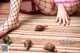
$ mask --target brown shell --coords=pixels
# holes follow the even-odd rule
[[[26,50],[29,50],[32,45],[32,41],[28,39],[28,41],[27,39],[24,43],[24,46]]]
[[[53,44],[49,43],[47,43],[44,47],[44,49],[49,51],[54,52],[55,50],[55,46]]]
[[[41,25],[37,25],[35,29],[35,31],[42,31],[46,28],[45,27]]]

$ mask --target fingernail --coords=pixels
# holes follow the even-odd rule
[[[70,24],[71,23],[67,24],[70,25]]]
[[[66,26],[66,24],[63,25]]]
[[[60,23],[59,23],[60,25],[62,24]]]

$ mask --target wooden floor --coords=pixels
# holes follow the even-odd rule
[[[17,29],[12,31],[8,34],[6,35],[9,35],[11,38],[13,42],[9,47],[9,52],[7,53],[52,53],[54,52],[50,52],[43,49],[43,46],[47,43],[49,42],[54,44],[56,47],[57,52],[54,53],[80,53],[80,17],[76,16],[71,16],[71,25],[69,26],[61,26],[55,23],[55,20],[56,16],[48,16],[40,14],[35,15],[31,15],[23,14],[20,13],[20,14],[19,18],[21,23],[21,27]],[[0,4],[0,23],[1,25],[4,21],[5,20],[7,19],[9,11],[9,3],[5,3],[3,4],[4,3]],[[23,44],[26,39],[31,39],[33,43],[33,45],[30,49],[29,51],[25,51],[24,44]],[[48,27],[49,29],[44,30],[46,31],[40,32],[35,32],[34,29],[36,25],[48,25]],[[0,44],[4,43],[3,42],[2,39],[0,39]]]

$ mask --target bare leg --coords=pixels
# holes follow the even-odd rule
[[[9,16],[5,22],[0,26],[0,39],[2,37],[8,32],[13,29],[15,29],[19,27],[19,19],[18,21],[19,13],[19,9],[21,4],[21,0],[10,0],[10,11]]]

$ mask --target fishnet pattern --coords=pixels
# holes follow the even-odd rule
[[[77,1],[79,1],[79,5],[77,5],[78,7],[76,8],[78,8],[76,12],[79,13],[80,16],[80,0]]]
[[[2,26],[1,24],[0,31],[0,37],[4,36],[6,33],[13,29],[17,28],[19,23],[18,17],[19,13],[20,6],[21,4],[21,0],[10,0],[10,11],[9,16],[5,22],[4,22]]]
[[[78,5],[80,5],[79,3],[75,3],[77,2],[80,2],[79,0],[66,0],[66,2],[76,2],[74,3],[63,3],[65,8],[69,15],[70,15],[77,11],[78,9],[79,8],[80,8]]]
[[[56,12],[54,4],[51,4],[51,0],[34,0],[34,2],[39,9],[43,14],[52,15],[54,14],[55,16]]]
[[[54,15],[55,13],[57,13],[57,8],[55,8],[56,7],[56,5],[60,5],[56,3],[53,1],[56,5],[53,4],[51,3],[52,2],[51,0],[34,0],[34,2],[42,13],[44,13],[48,15]],[[80,4],[74,3],[74,4],[73,3],[63,3],[65,8],[68,14],[70,15],[76,11],[80,8],[80,6],[79,6]],[[71,1],[75,2],[75,0],[65,0],[66,2],[70,2]],[[76,0],[78,3],[80,0]],[[63,2],[63,0],[60,0],[61,2]],[[55,9],[54,9],[55,8]]]

